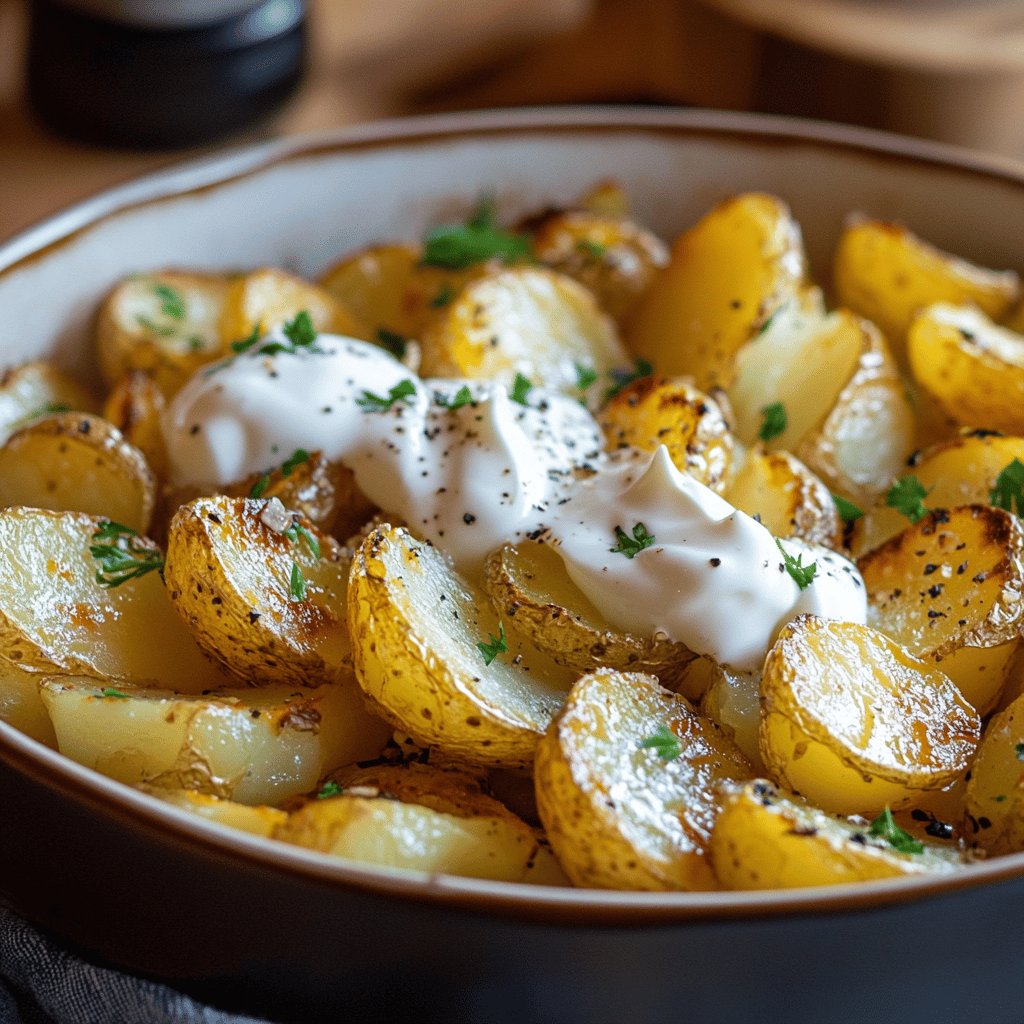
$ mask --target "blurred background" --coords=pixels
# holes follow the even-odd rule
[[[685,105],[794,114],[890,129],[1024,160],[1024,0],[461,0],[0,0],[0,239],[74,200],[153,168],[221,146],[403,114],[474,108],[566,103],[631,103]]]

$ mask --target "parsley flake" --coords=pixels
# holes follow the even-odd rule
[[[411,379],[407,378],[390,388],[385,398],[368,391],[363,391],[363,397],[356,400],[356,404],[365,412],[388,412],[397,401],[406,401],[416,394],[416,389]]]
[[[530,380],[522,374],[517,371],[510,396],[512,401],[524,406],[528,406],[527,396],[534,386]]]
[[[505,653],[508,649],[503,624],[499,622],[499,630],[497,636],[489,633],[489,637],[488,642],[478,642],[476,646],[482,655],[484,660],[485,665],[489,666],[500,653]]]
[[[665,761],[675,760],[682,754],[682,747],[678,739],[668,726],[661,724],[653,734],[641,742],[639,749],[653,749],[659,758]]]
[[[468,385],[463,385],[450,399],[442,393],[435,392],[434,397],[435,403],[441,407],[450,411],[454,411],[473,403],[473,395]]]
[[[284,461],[281,468],[284,476],[287,477],[300,465],[309,461],[310,457],[310,453],[306,450],[302,448],[297,448],[288,459]]]
[[[316,799],[324,799],[342,794],[342,790],[337,782],[332,780],[325,783],[316,794]]]
[[[838,495],[833,494],[832,497],[837,510],[840,517],[844,523],[850,524],[863,517],[864,513],[856,504]]]
[[[431,230],[426,236],[421,260],[421,264],[458,270],[495,258],[510,264],[532,259],[532,244],[529,236],[504,230],[497,225],[493,200],[483,199],[467,223],[442,225]]]
[[[576,249],[583,254],[589,259],[596,261],[602,261],[607,251],[607,247],[598,241],[588,238],[579,238],[576,243]]]
[[[1015,753],[1016,759],[1020,761],[1024,761],[1024,742],[1020,742],[1015,745]]]
[[[776,543],[783,557],[785,569],[797,584],[801,591],[808,587],[816,575],[816,561],[806,566],[802,564],[802,553],[795,558],[785,550],[781,542],[776,538]]]
[[[578,390],[584,391],[590,388],[598,379],[598,374],[596,370],[591,367],[576,363],[574,364],[577,377],[576,386]]]
[[[995,506],[1024,518],[1024,463],[1015,457],[997,476],[994,487],[990,490],[990,503]]]
[[[181,293],[175,289],[165,284],[157,283],[152,289],[161,302],[161,313],[171,319],[180,320],[184,319],[186,314],[186,308],[184,299]]]
[[[157,337],[172,337],[175,333],[175,328],[171,325],[164,325],[158,324],[148,317],[138,313],[136,320],[140,326],[153,335]]]
[[[291,572],[289,584],[289,589],[291,597],[298,601],[305,600],[307,595],[306,584],[303,576],[298,564],[293,562]]]
[[[887,805],[881,815],[872,821],[869,830],[870,836],[882,838],[900,853],[919,854],[925,852],[923,843],[915,839],[907,832],[898,826],[888,805]]]
[[[613,553],[621,553],[631,560],[636,554],[654,544],[656,539],[653,534],[649,534],[644,524],[639,522],[633,526],[631,538],[620,526],[615,526],[615,533],[617,540],[617,545],[609,550]]]
[[[450,284],[445,282],[431,300],[429,304],[433,308],[442,308],[450,304],[454,297],[454,292]]]
[[[249,492],[249,499],[258,499],[262,497],[270,484],[271,478],[269,474],[263,474],[252,486]]]
[[[317,538],[313,535],[309,529],[297,522],[293,522],[292,525],[283,531],[283,535],[294,544],[298,544],[300,540],[304,541],[311,554],[318,560],[321,556],[321,549]]]
[[[99,696],[104,698],[129,699],[129,695],[115,688],[108,687],[101,690]]]
[[[261,337],[261,326],[258,322],[253,328],[251,333],[247,338],[236,340],[230,343],[230,348],[234,353],[239,354],[246,352],[257,344]]]
[[[133,579],[139,578],[153,571],[163,572],[164,562],[162,555],[139,538],[135,530],[123,524],[108,520],[101,524],[93,534],[90,554],[99,564],[95,578],[96,582],[106,589],[111,589]]]
[[[316,340],[317,332],[313,324],[311,316],[307,310],[302,310],[290,321],[282,327],[282,332],[294,348],[303,348],[310,349]]]
[[[780,401],[764,406],[761,411],[764,419],[757,435],[761,441],[767,442],[779,436],[785,432],[788,422],[785,407]]]
[[[605,400],[609,400],[634,381],[653,375],[654,371],[652,364],[646,360],[637,358],[632,369],[626,370],[620,368],[610,370],[609,375],[613,382],[611,386],[607,389],[604,396]]]
[[[402,335],[389,329],[381,327],[376,331],[376,342],[398,359],[402,359],[406,353],[408,339]]]
[[[900,513],[908,518],[911,523],[917,523],[927,515],[929,510],[924,504],[924,498],[930,493],[930,489],[925,489],[915,475],[909,475],[899,479],[890,487],[885,496],[885,502],[887,506],[895,509]]]

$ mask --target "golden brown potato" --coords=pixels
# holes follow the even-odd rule
[[[1007,661],[1024,622],[1024,528],[1017,517],[992,506],[971,505],[932,513],[860,559],[857,564],[867,588],[870,624],[901,644],[912,656],[940,665],[980,714],[989,712],[998,700]],[[1003,671],[996,671],[977,656],[989,649]],[[971,651],[963,665],[957,663],[962,649]]]
[[[660,374],[692,376],[698,388],[727,387],[732,381],[735,356],[783,302],[795,296],[804,284],[806,260],[799,228],[784,202],[767,194],[747,193],[722,202],[674,242],[669,264],[634,309],[626,334],[628,347],[635,355],[649,361]]]
[[[350,580],[349,619],[356,675],[378,713],[422,745],[439,747],[442,752],[472,764],[517,766],[531,763],[538,741],[563,701],[571,677],[528,646],[512,629],[512,622],[498,620],[484,594],[457,574],[442,553],[402,529],[384,523],[371,532],[354,556]]]
[[[716,875],[725,888],[751,890],[780,889],[848,883],[901,876],[952,872],[962,863],[958,851],[936,844],[924,844],[890,826],[884,812],[869,828],[848,823],[782,793],[762,779],[729,789],[723,795],[723,807],[711,835],[710,852]]]
[[[151,796],[203,820],[266,838],[272,838],[277,830],[287,822],[288,815],[285,811],[264,805],[252,806],[206,793],[185,789],[174,789],[148,784],[137,784],[137,788]]]
[[[13,434],[0,450],[0,504],[79,512],[108,517],[144,535],[149,527],[156,498],[156,481],[142,453],[125,439],[119,430],[102,418],[82,413],[62,413],[39,420]]]
[[[601,666],[656,675],[663,684],[694,699],[700,695],[683,687],[684,672],[695,656],[684,645],[667,639],[634,636],[615,629],[570,579],[560,556],[547,544],[527,540],[515,545],[506,545],[489,558],[486,565],[484,587],[501,616],[556,662],[580,674]]]
[[[1019,280],[1016,274],[985,269],[931,246],[902,225],[855,216],[850,218],[838,244],[834,268],[835,288],[839,302],[879,326],[901,364],[906,365],[906,333],[917,311],[934,303],[974,304],[994,318],[1000,318],[1008,311],[1019,292]]]
[[[286,682],[302,686],[315,686],[351,675],[351,644],[345,624],[349,562],[338,544],[296,513],[285,509],[277,499],[201,498],[179,508],[170,525],[165,570],[169,597],[204,651],[237,678],[253,683]]]
[[[624,218],[630,216],[630,202],[628,194],[620,181],[609,179],[597,183],[580,196],[574,206],[582,210],[601,216]]]
[[[914,378],[936,401],[945,413],[961,424],[986,427],[1011,433],[1024,433],[1024,336],[997,325],[976,308],[935,305],[925,308],[911,323],[908,338],[909,361]]]
[[[0,658],[0,720],[6,722],[32,738],[51,747],[56,748],[56,739],[50,719],[39,692],[39,675],[22,669],[16,664]]]
[[[843,541],[844,527],[831,494],[826,485],[795,457],[784,451],[767,452],[758,446],[743,454],[739,466],[728,481],[722,493],[724,498],[737,508],[751,516],[756,516],[773,535],[782,538],[797,538],[805,542],[838,549]]]
[[[730,473],[733,459],[733,439],[719,406],[713,399],[684,381],[653,377],[646,377],[631,383],[614,395],[601,410],[599,418],[609,450],[630,447],[652,452],[665,444],[675,466],[721,494]]]
[[[938,790],[952,783],[967,766],[980,736],[980,718],[944,673],[915,659],[883,634],[868,627],[805,615],[785,627],[766,659],[762,683],[763,711],[759,737],[763,760],[776,780],[824,809],[841,814],[878,814],[887,805],[894,807],[910,802],[917,791]]]
[[[707,841],[719,809],[718,787],[725,781],[749,779],[751,770],[742,755],[714,723],[697,715],[685,699],[661,688],[652,676],[601,669],[582,677],[572,688],[565,706],[538,747],[535,772],[539,813],[560,863],[574,884],[585,887],[654,890],[704,890],[718,888],[707,859]]]
[[[38,361],[23,364],[6,370],[0,380],[0,445],[15,432],[43,417],[71,411],[94,412],[98,409],[95,399],[67,375],[47,362]]]
[[[80,674],[137,685],[159,686],[187,694],[226,685],[226,676],[201,653],[169,601],[160,575],[161,553],[150,541],[115,530],[107,520],[78,513],[15,508],[0,511],[0,656],[31,672],[46,674]]]
[[[195,790],[247,804],[272,804],[311,789],[328,770],[380,753],[389,734],[386,726],[365,712],[358,690],[351,682],[301,690],[282,684],[257,688],[225,689],[188,697],[161,690],[120,689],[92,679],[67,677],[45,679],[40,685],[61,752],[77,762],[125,783]]]
[[[141,451],[150,469],[160,482],[166,481],[168,474],[168,459],[161,420],[166,404],[165,396],[152,377],[142,371],[135,370],[127,373],[115,384],[108,395],[103,408],[103,417],[117,428],[129,443]]]
[[[228,344],[235,336],[224,337],[220,329],[229,283],[228,275],[162,270],[148,274],[131,276],[120,282],[108,295],[100,308],[97,325],[97,347],[100,367],[107,383],[113,385],[131,370],[141,370],[152,376],[165,395],[171,396],[202,366],[225,355]]]
[[[474,278],[460,290],[449,304],[441,308],[422,335],[422,375],[490,379],[511,387],[518,373],[537,384],[579,395],[580,367],[602,376],[629,363],[612,321],[601,311],[592,295],[572,278],[547,270],[528,268],[498,269]]]

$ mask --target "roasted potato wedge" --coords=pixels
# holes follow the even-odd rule
[[[982,716],[992,709],[998,699],[1009,659],[1024,622],[1024,528],[1017,517],[992,506],[973,505],[932,513],[860,559],[858,565],[868,591],[869,623],[902,645],[911,654],[925,661],[938,663]],[[996,664],[988,664],[981,651],[989,649]]]
[[[557,663],[580,674],[601,667],[649,673],[658,677],[662,684],[673,689],[681,687],[686,669],[695,656],[683,644],[655,637],[639,637],[616,630],[573,583],[556,551],[546,544],[527,540],[515,545],[506,545],[487,560],[484,587],[502,618],[514,624],[517,630]],[[679,691],[694,699],[700,695],[683,688]]]
[[[1024,697],[1019,697],[993,717],[987,727],[978,750],[967,786],[965,803],[967,815],[966,840],[994,855],[1024,850]]]
[[[843,309],[824,316],[792,302],[778,312],[762,333],[739,352],[736,362],[736,377],[728,393],[737,418],[736,435],[747,445],[766,438],[768,450],[790,450],[833,489],[859,502],[872,499],[900,469],[914,442],[914,416],[901,379],[882,337],[873,326]],[[782,407],[782,429],[770,429],[765,415],[774,407]]]
[[[64,510],[108,517],[142,534],[148,531],[156,497],[156,481],[142,453],[125,439],[119,430],[104,419],[84,413],[62,413],[39,420],[13,434],[0,450],[0,504],[10,506],[19,505],[60,511]]]
[[[518,372],[535,384],[577,395],[581,367],[602,376],[629,363],[611,319],[602,312],[588,290],[569,277],[547,270],[528,268],[505,268],[478,276],[465,285],[426,328],[422,337],[422,375],[494,380],[511,387]]]
[[[164,571],[170,599],[202,649],[234,676],[251,683],[289,682],[301,686],[315,686],[351,675],[351,643],[345,626],[349,561],[338,544],[296,513],[286,510],[278,499],[249,499],[218,496],[198,499],[178,509],[171,523]]]
[[[48,363],[37,360],[7,370],[0,379],[0,444],[4,443],[15,432],[46,416],[72,411],[95,412],[99,408],[94,398],[67,375]]]
[[[713,722],[697,715],[685,699],[661,688],[652,676],[601,669],[582,677],[573,687],[565,704],[538,748],[535,769],[538,811],[558,860],[573,883],[582,887],[651,890],[704,890],[718,888],[707,859],[707,843],[719,807],[717,789],[724,781],[749,779],[751,770],[740,752]]]
[[[700,704],[700,712],[717,723],[747,759],[755,771],[764,772],[759,743],[759,732],[761,712],[761,672],[740,672],[714,662],[707,658],[700,658],[708,678]]]
[[[800,231],[787,206],[774,196],[750,192],[722,202],[674,242],[669,263],[634,309],[625,335],[632,353],[650,362],[658,372],[669,375],[690,375],[701,389],[731,385],[736,355],[782,303],[795,296],[804,285],[806,260]]]
[[[444,555],[402,529],[383,523],[368,536],[353,558],[348,611],[356,674],[366,694],[380,714],[421,744],[437,746],[445,753],[473,764],[520,766],[531,762],[537,743],[564,699],[570,680],[569,674],[540,657],[494,614],[483,593],[454,572]]]
[[[994,318],[1000,318],[1008,312],[1019,292],[1020,283],[1016,273],[985,269],[938,249],[916,236],[903,225],[857,216],[850,218],[838,244],[834,267],[834,285],[839,302],[876,324],[886,337],[901,364],[906,365],[906,334],[917,311],[934,303],[974,304]]]
[[[368,714],[352,681],[299,690],[283,683],[256,688],[226,689],[189,697],[158,690],[117,689],[90,678],[50,678],[40,683],[42,699],[50,715],[60,751],[77,762],[123,782],[194,790],[248,804],[272,804],[311,789],[328,770],[380,753],[390,733],[385,724]]]
[[[103,417],[121,432],[125,439],[142,453],[148,466],[160,483],[168,479],[168,458],[161,420],[166,404],[165,396],[152,377],[142,371],[135,370],[128,373],[115,384],[109,393],[103,407]]]
[[[542,263],[577,280],[593,293],[602,309],[621,324],[669,260],[669,252],[664,243],[650,232],[625,219],[582,210],[553,211],[531,225],[535,257]]]
[[[103,564],[91,553],[98,544],[125,548],[127,541],[96,537],[108,521],[80,513],[11,508],[0,512],[0,656],[29,672],[48,674],[82,674],[119,683],[159,686],[188,694],[225,685],[228,678],[201,653],[169,601],[158,571],[154,571],[106,588],[96,578]],[[131,542],[142,553],[152,552],[154,568],[160,565],[160,551],[150,542],[134,537]]]
[[[361,338],[371,337],[369,330],[357,317],[323,288],[287,272],[276,268],[261,268],[233,279],[227,292],[220,318],[219,330],[225,348],[233,341],[247,339],[255,332],[265,334],[279,328],[302,312],[308,313],[316,330]]]
[[[622,183],[612,178],[597,183],[581,195],[575,203],[573,207],[601,216],[624,218],[630,216],[630,199]]]
[[[719,406],[713,399],[684,381],[653,377],[646,377],[631,383],[614,395],[602,408],[598,417],[610,450],[631,447],[653,452],[661,445],[665,445],[675,466],[721,494],[730,473],[733,459],[733,439]]]
[[[113,385],[131,370],[141,370],[152,376],[165,395],[171,396],[203,365],[224,355],[233,336],[224,337],[220,328],[229,286],[228,275],[163,270],[150,274],[134,275],[120,282],[105,299],[100,309],[97,324],[97,348],[100,368],[108,384]]]
[[[286,811],[264,805],[252,806],[210,794],[187,789],[174,789],[148,784],[139,784],[135,787],[155,798],[172,805],[192,815],[233,829],[268,838],[272,838],[277,830],[287,822],[288,816]]]
[[[951,872],[962,864],[958,851],[936,844],[918,844],[897,840],[895,845],[884,837],[884,829],[858,826],[840,820],[781,792],[762,779],[727,789],[722,798],[723,806],[712,832],[709,849],[716,875],[724,888],[749,890],[779,889],[838,884],[911,875]]]
[[[780,451],[767,452],[758,446],[743,454],[737,461],[739,465],[728,480],[721,494],[733,505],[750,516],[758,516],[765,527],[774,535],[781,538],[797,538],[807,543],[838,549],[843,541],[844,527],[831,494],[826,485],[802,463],[788,452]]]
[[[940,789],[954,782],[969,764],[980,735],[980,718],[942,671],[917,660],[883,634],[869,627],[804,615],[785,627],[766,659],[762,683],[763,711],[760,729],[760,745],[763,760],[776,780],[826,810],[842,814],[878,814],[885,807],[909,803],[917,792]]]
[[[50,719],[39,693],[40,676],[21,668],[16,664],[0,658],[0,720],[6,722],[25,734],[51,747],[56,747],[56,739]]]
[[[999,326],[977,309],[940,304],[925,308],[911,323],[908,338],[909,361],[914,378],[937,402],[944,412],[961,424],[986,427],[1015,434],[1024,433],[1024,335]]]
[[[484,793],[473,776],[426,765],[411,764],[335,773],[342,781],[338,794],[310,801],[290,815],[288,823],[279,829],[275,838],[353,860],[385,866],[497,880],[552,885],[569,885],[551,852],[531,828],[496,800]]]

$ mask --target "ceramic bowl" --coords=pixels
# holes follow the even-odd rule
[[[997,859],[954,876],[776,893],[651,894],[541,889],[359,867],[208,824],[82,768],[0,723],[0,893],[21,914],[93,959],[169,982],[218,1004],[282,1019],[504,1021],[761,1021],[814,1022],[893,1017],[906,1021],[1020,1021],[1024,996],[1016,939],[1024,913],[1024,854]],[[89,331],[98,300],[113,282],[127,273],[172,265],[218,268],[270,263],[314,275],[339,253],[378,238],[417,236],[427,225],[462,213],[478,193],[493,192],[504,216],[567,200],[604,177],[625,182],[640,220],[670,239],[719,199],[742,190],[769,190],[787,199],[803,227],[812,263],[822,281],[843,219],[853,209],[904,221],[938,245],[988,265],[1021,268],[1024,221],[1024,167],[861,131],[758,117],[659,110],[589,109],[486,113],[394,122],[248,148],[132,182],[72,208],[0,246],[0,307],[4,318],[3,363],[49,354],[87,377],[94,375]]]

